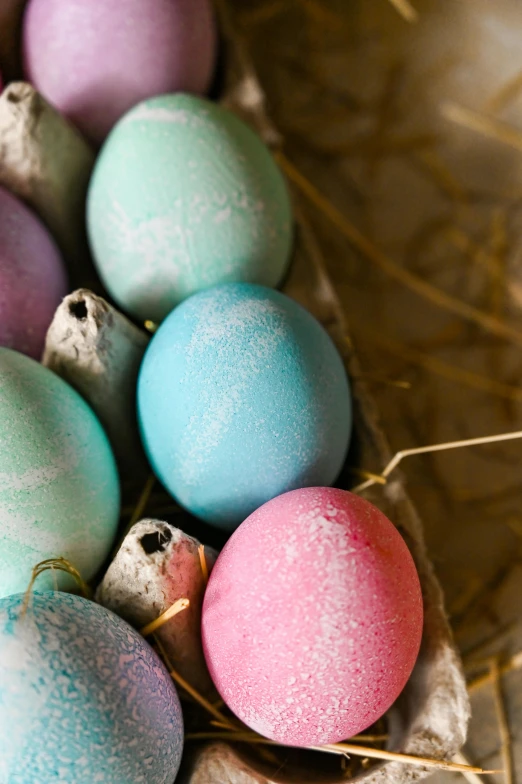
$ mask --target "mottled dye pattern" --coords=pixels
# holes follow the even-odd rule
[[[415,565],[404,541],[390,521],[372,504],[346,491],[326,488],[310,488],[291,492],[271,501],[255,512],[232,536],[215,564],[204,600],[202,628],[204,651],[211,676],[226,703],[242,721],[265,736],[290,745],[316,745],[341,741],[367,728],[385,712],[401,692],[411,672],[419,650],[423,620],[422,596]]]
[[[93,254],[104,283],[121,307],[138,319],[160,321],[182,300],[200,290],[219,283],[241,281],[276,286],[282,278],[288,263],[292,237],[291,207],[284,179],[263,142],[244,122],[224,108],[200,98],[179,94],[156,97],[142,103],[129,112],[111,133],[98,159],[91,182],[88,200],[88,231]]]
[[[46,333],[58,305],[67,292],[67,281],[64,265],[55,243],[39,219],[20,201],[5,189],[0,187],[0,346],[7,346],[40,360],[44,345]]]
[[[217,45],[216,29],[210,0],[29,0],[24,18],[23,43],[25,75],[46,98],[73,122],[92,141],[101,142],[120,117],[133,106],[145,98],[164,93],[181,91],[204,93],[209,89],[213,74]]]
[[[180,503],[200,518],[226,528],[234,528],[261,504],[284,491],[304,486],[332,483],[336,479],[346,455],[351,428],[351,398],[346,374],[339,354],[323,327],[300,305],[279,292],[248,284],[225,284],[193,296],[174,311],[156,333],[146,353],[138,383],[138,413],[144,445],[156,474]]]
[[[152,649],[128,624],[109,611],[85,599],[62,593],[34,593],[27,614],[21,618],[22,594],[0,600],[0,781],[4,784],[164,784],[173,784],[180,762],[183,738],[183,725],[180,705],[173,683],[164,666]]]
[[[32,567],[43,559],[62,556],[70,560],[87,580],[94,576],[109,553],[117,527],[119,511],[119,486],[115,462],[106,436],[93,412],[78,394],[60,378],[36,362],[18,353],[1,348],[0,357],[0,597],[25,590],[30,579]],[[39,587],[54,587],[54,579],[49,572],[39,578]],[[70,584],[63,575],[56,574],[59,586]]]

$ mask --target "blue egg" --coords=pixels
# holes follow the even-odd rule
[[[101,606],[76,596],[58,592],[34,593],[24,615],[22,593],[0,599],[0,781],[13,784],[172,784],[179,768],[183,742],[183,722],[179,700],[171,678],[155,652],[128,624]]]
[[[350,389],[343,363],[330,337],[313,316],[284,294],[254,284],[230,283],[200,292],[177,307],[165,320],[153,338],[144,358],[138,382],[138,415],[143,442],[155,473],[180,504],[204,521],[232,530],[264,502],[286,491],[307,486],[325,486],[334,482],[345,460],[352,424]]]

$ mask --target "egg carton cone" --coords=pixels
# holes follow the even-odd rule
[[[187,599],[191,603],[186,611],[180,612],[159,627],[155,633],[162,645],[167,660],[176,663],[176,670],[188,683],[208,699],[216,701],[218,696],[205,663],[200,630],[202,606],[207,577],[203,572],[199,541],[170,524],[152,519],[144,519],[133,526],[125,538],[96,593],[96,600],[138,629],[142,629],[168,611],[178,600]],[[205,546],[203,552],[206,571],[210,574],[218,552]]]
[[[72,279],[90,287],[93,274],[85,236],[85,194],[95,156],[87,141],[26,83],[8,84],[0,99],[0,183],[25,200],[49,227],[67,260]],[[422,645],[417,664],[403,692],[388,714],[389,750],[450,760],[463,744],[470,714],[465,682],[444,609],[442,593],[425,548],[421,522],[406,493],[399,473],[389,484],[366,491],[366,496],[394,522],[409,545],[417,566],[423,590],[425,616]],[[124,400],[112,437],[116,452],[127,447],[118,444],[121,433],[136,445],[138,437],[133,404],[137,366],[148,337],[95,294],[84,291],[73,294],[59,309],[46,342],[45,363],[77,387],[109,428],[115,387],[121,388]],[[309,309],[331,334],[344,358],[352,382],[355,422],[353,460],[359,468],[381,470],[392,456],[379,422],[378,414],[362,380],[341,307],[327,273],[314,234],[299,213],[295,258],[284,291]],[[176,781],[185,784],[264,784],[347,781],[346,777],[329,778],[319,771],[275,774],[273,766],[249,755],[242,746],[210,742],[205,745],[187,746],[184,769]],[[225,54],[222,103],[239,114],[257,130],[269,146],[278,146],[281,137],[267,114],[265,96],[249,60],[248,49],[231,22],[225,4],[218,3]],[[372,784],[403,784],[427,777],[429,769],[385,761],[363,771],[351,780]],[[12,30],[17,29],[22,4],[10,0]],[[7,72],[5,57],[17,58],[14,47],[10,55],[0,45],[0,66]],[[82,322],[82,300],[88,314]],[[67,308],[76,303],[76,314]]]
[[[26,82],[13,82],[5,87],[0,98],[0,184],[26,202],[40,217],[52,233],[67,262],[70,280],[76,284],[91,285],[96,279],[89,261],[85,225],[85,201],[87,187],[94,163],[95,153],[79,133]]]
[[[75,388],[93,408],[104,427],[111,443],[123,478],[128,479],[147,476],[148,468],[137,429],[136,414],[136,389],[139,367],[149,340],[147,333],[137,327],[103,299],[87,289],[80,289],[65,297],[58,308],[48,331],[42,362]]]

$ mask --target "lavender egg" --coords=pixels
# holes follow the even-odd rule
[[[44,345],[46,333],[56,309],[67,290],[67,277],[62,259],[53,239],[39,219],[20,201],[5,189],[0,187],[0,345],[26,354],[36,359],[40,358]]]
[[[210,0],[66,0],[29,0],[25,14],[23,29],[23,53],[26,78],[61,112],[66,115],[92,142],[100,143],[115,123],[125,112],[145,98],[164,93],[182,91],[204,94],[209,88],[213,75],[217,44],[216,30]]]
[[[22,593],[0,600],[0,781],[12,784],[138,784],[172,784],[179,768],[183,742],[183,722],[179,700],[173,682],[161,661],[145,640],[124,621],[103,607],[79,597],[59,592],[34,593],[25,612]]]

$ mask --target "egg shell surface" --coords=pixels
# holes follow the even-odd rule
[[[183,723],[180,703],[171,678],[155,652],[126,622],[99,605],[76,596],[58,592],[34,593],[26,613],[22,613],[24,596],[20,594],[0,599],[0,781],[12,784],[140,784],[173,784],[180,762],[183,739]]]
[[[148,97],[173,91],[205,93],[211,85],[217,50],[217,34],[210,0],[68,0],[28,0],[23,26],[23,53],[25,76],[42,95],[94,142],[101,142],[120,117],[133,106]]]
[[[181,301],[197,291],[220,283],[242,281],[277,286],[286,272],[292,243],[292,219],[290,201],[284,178],[264,143],[244,122],[225,108],[195,96],[179,94],[155,97],[140,104],[123,117],[108,138],[96,163],[88,194],[87,222],[91,249],[104,285],[121,307],[137,319],[159,322]]]
[[[155,474],[181,504],[200,519],[232,530],[265,501],[295,487],[333,483],[344,462],[351,431],[351,402],[349,385],[342,361],[329,335],[311,314],[284,294],[253,284],[225,284],[196,294],[173,311],[156,332],[145,354],[138,381],[138,417],[144,445]]]
[[[397,529],[374,505],[346,491],[328,488],[304,488],[273,499],[251,515],[232,536],[218,558],[210,578],[204,600],[202,622],[203,645],[209,672],[224,701],[243,722],[264,736],[289,745],[302,746],[335,743],[363,731],[385,713],[403,689],[415,663],[421,641],[423,618],[421,587],[412,557]]]
[[[28,357],[5,348],[0,349],[0,597],[27,589],[33,566],[45,559],[63,556],[77,568],[86,581],[94,576],[109,553],[117,529],[119,512],[119,485],[116,466],[107,438],[97,418],[77,392],[52,372]],[[39,578],[39,587],[52,589],[56,578],[59,587],[70,585],[70,580],[60,573],[47,572]]]
[[[52,238],[37,216],[30,211],[25,205],[7,190],[0,186],[0,344],[39,359],[43,350],[46,333],[58,305],[67,292],[67,278],[62,258]]]

